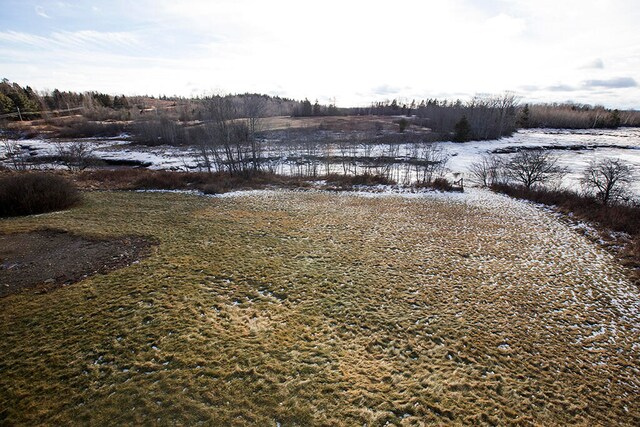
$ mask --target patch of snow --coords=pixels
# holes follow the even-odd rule
[[[136,192],[143,193],[173,193],[178,194],[197,195],[201,196],[205,194],[204,193],[200,191],[196,190],[178,190],[158,189],[141,189],[137,190],[133,190]]]

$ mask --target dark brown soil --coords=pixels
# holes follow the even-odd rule
[[[130,236],[113,239],[99,239],[80,236],[63,231],[47,229],[26,233],[4,234],[0,236],[0,298],[25,289],[33,289],[44,292],[65,285],[77,282],[89,276],[114,270],[128,265],[148,255],[152,242],[140,236]]]

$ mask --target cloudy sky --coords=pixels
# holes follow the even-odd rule
[[[185,96],[218,93],[254,92],[324,101],[335,99],[340,106],[363,105],[381,99],[468,98],[472,95],[513,91],[525,101],[568,101],[640,109],[640,8],[638,0],[455,0],[422,1],[332,0],[314,1],[292,0],[170,0],[56,1],[0,0],[0,76],[37,89],[98,90],[115,94],[181,95]]]

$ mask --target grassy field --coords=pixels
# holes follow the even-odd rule
[[[41,424],[254,425],[420,425],[425,424],[640,425],[640,366],[639,297],[611,256],[555,219],[527,204],[487,193],[418,198],[276,191],[215,198],[166,193],[103,192],[87,193],[85,205],[66,212],[0,221],[1,232],[27,231],[45,226],[96,236],[147,235],[159,242],[150,257],[128,267],[44,294],[28,292],[0,298],[0,424],[35,425]]]
[[[376,129],[391,131],[397,131],[398,127],[397,122],[399,118],[390,116],[335,116],[303,117],[276,116],[278,117],[269,117],[262,119],[262,126],[266,131],[273,130],[296,129],[302,128],[313,129],[322,129],[342,132],[357,131],[376,131]]]

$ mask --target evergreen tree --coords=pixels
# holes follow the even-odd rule
[[[409,123],[405,118],[401,118],[398,122],[399,128],[399,132],[402,133],[405,131]]]
[[[31,111],[35,111],[38,109],[26,95],[21,88],[19,91],[15,90],[8,95],[12,100],[16,107],[20,108],[20,110],[24,112]]]
[[[113,103],[113,108],[116,109],[120,109],[127,108],[128,106],[128,102],[125,96],[123,95],[119,97],[118,96],[114,96]]]
[[[523,128],[529,128],[529,118],[530,112],[528,104],[525,104],[525,105],[521,111],[521,113],[518,121],[518,125]]]
[[[306,97],[305,99],[302,103],[301,110],[301,116],[312,116],[313,112],[313,110],[312,106],[310,102]]]
[[[11,98],[2,93],[0,93],[0,114],[4,114],[11,113],[16,111],[16,108]]]
[[[112,100],[110,95],[101,93],[93,93],[93,97],[101,106],[109,108],[113,107],[113,105]]]
[[[453,140],[456,142],[465,142],[471,140],[471,128],[466,116],[462,116],[462,118],[456,123],[454,128],[455,132]]]
[[[312,112],[313,116],[318,116],[322,115],[321,108],[321,107],[318,100],[316,99],[315,103],[314,103]]]
[[[47,103],[49,107],[49,108],[57,110],[61,108],[63,97],[62,93],[57,89],[56,90],[55,88],[50,97],[47,97]]]
[[[608,119],[608,127],[612,128],[616,128],[620,126],[621,120],[620,114],[618,109],[614,109],[611,113]]]

